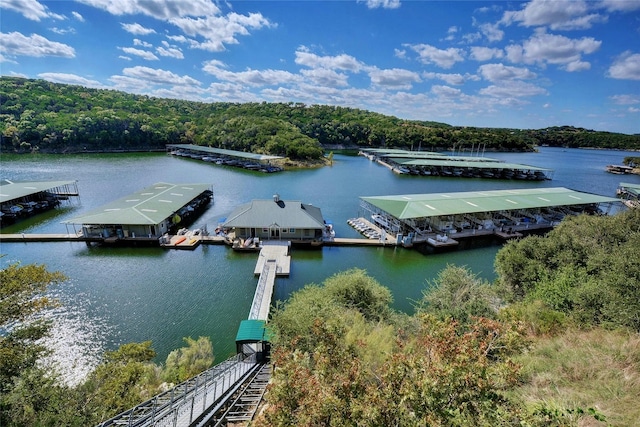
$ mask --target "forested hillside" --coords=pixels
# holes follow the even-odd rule
[[[474,149],[528,151],[536,145],[640,149],[640,135],[629,135],[590,131],[568,127],[529,130],[456,127],[436,122],[404,120],[372,112],[349,108],[291,103],[207,103],[150,97],[109,90],[102,90],[13,77],[0,77],[0,147],[3,152],[30,152],[57,153],[87,151],[161,150],[169,143],[188,143],[251,152],[286,156],[293,159],[319,159],[326,148],[391,147],[439,151],[455,149],[458,153]]]

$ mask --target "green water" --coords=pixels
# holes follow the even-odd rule
[[[80,377],[96,363],[98,354],[127,342],[151,340],[161,362],[172,349],[182,346],[184,336],[211,336],[218,361],[235,351],[234,339],[239,322],[247,317],[257,281],[253,274],[257,253],[234,253],[225,246],[202,245],[193,251],[164,250],[157,248],[127,248],[87,247],[84,243],[2,243],[0,249],[2,266],[14,262],[46,264],[49,269],[63,271],[70,279],[50,290],[62,303],[62,307],[48,314],[56,323],[55,333],[50,343],[63,370],[71,377]],[[207,225],[210,230],[239,204],[278,193],[285,200],[298,200],[321,207],[325,219],[332,220],[338,237],[360,236],[345,221],[360,214],[359,196],[558,186],[612,196],[621,178],[604,172],[606,164],[621,162],[628,153],[615,151],[566,150],[546,148],[539,153],[513,154],[491,153],[490,157],[556,169],[554,180],[544,182],[529,182],[430,177],[399,176],[362,157],[336,155],[333,167],[269,174],[255,173],[162,154],[148,154],[16,157],[3,155],[0,178],[17,181],[78,180],[80,204],[60,209],[4,229],[5,233],[23,232],[62,233],[69,231],[62,221],[157,182],[210,183],[214,191],[214,201],[193,227]],[[293,249],[290,277],[277,279],[274,299],[283,300],[307,283],[319,283],[332,274],[355,267],[364,269],[393,292],[395,308],[409,313],[431,279],[448,264],[466,265],[483,278],[494,280],[493,261],[499,246],[487,246],[432,255],[402,248],[330,247],[314,250]],[[624,182],[640,182],[639,176],[624,176]]]

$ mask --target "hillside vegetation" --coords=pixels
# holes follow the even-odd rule
[[[187,143],[308,160],[319,159],[326,148],[393,147],[438,151],[454,149],[458,152],[477,150],[530,151],[537,145],[604,148],[640,149],[640,136],[591,131],[569,127],[529,130],[456,127],[436,122],[407,120],[352,108],[292,103],[207,103],[170,99],[155,98],[110,90],[102,90],[13,77],[0,77],[0,149],[4,152],[28,152],[59,153],[85,151],[107,151],[160,150],[170,143]]]

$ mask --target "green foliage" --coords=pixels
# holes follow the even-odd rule
[[[479,279],[469,269],[448,264],[445,269],[439,272],[438,277],[429,284],[427,290],[423,292],[423,298],[416,307],[417,311],[430,313],[443,320],[450,318],[464,325],[470,322],[473,317],[479,317],[494,318],[497,311],[495,307],[497,299],[488,283]]]
[[[518,322],[522,323],[528,334],[532,336],[551,335],[555,335],[562,332],[566,329],[568,323],[565,314],[547,307],[542,301],[536,300],[530,301],[514,303],[500,310],[498,318],[503,321],[511,322],[513,323]]]
[[[54,305],[56,302],[47,297],[45,292],[50,284],[62,282],[65,278],[62,274],[55,272],[48,272],[44,266],[13,264],[0,271],[0,338],[0,392],[5,391],[15,377],[19,377],[23,371],[33,367],[46,350],[38,341],[48,333],[49,325],[41,320],[34,320],[33,316]]]
[[[509,243],[497,254],[495,263],[499,284],[506,299],[513,301],[528,301],[541,300],[548,308],[568,314],[578,323],[586,326],[597,325],[629,327],[636,331],[640,331],[640,244],[640,210],[630,210],[614,216],[594,216],[582,215],[564,220],[559,226],[545,237],[530,237]]]
[[[162,377],[166,382],[177,384],[193,377],[211,367],[214,361],[213,348],[210,338],[201,336],[196,341],[190,337],[183,338],[188,347],[173,350],[167,357],[164,369],[162,373]]]
[[[389,289],[381,285],[374,279],[361,269],[352,269],[334,275],[325,280],[324,286],[331,299],[335,301],[340,305],[349,309],[355,309],[361,313],[366,319],[371,321],[384,319],[390,315],[390,311],[389,306],[393,301],[391,293]]]
[[[485,319],[469,320],[463,333],[451,319],[440,320],[431,315],[420,313],[410,319],[396,317],[388,306],[392,298],[361,270],[355,269],[328,278],[323,287],[313,285],[295,293],[284,307],[280,307],[270,323],[276,334],[272,360],[277,367],[267,397],[269,405],[257,426],[329,425],[336,426],[373,425],[504,425],[527,419],[518,406],[504,397],[503,390],[513,388],[517,382],[519,368],[509,358],[527,345],[518,325]],[[467,271],[451,268],[442,276],[452,279],[457,271],[467,274],[462,281],[476,278]]]

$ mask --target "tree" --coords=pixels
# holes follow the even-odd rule
[[[50,325],[42,319],[38,320],[34,317],[47,308],[53,307],[57,303],[46,295],[46,291],[49,285],[63,281],[65,277],[60,272],[48,272],[44,266],[36,265],[21,266],[16,263],[0,271],[0,331],[6,331],[0,338],[0,392],[6,391],[11,384],[13,379],[20,376],[22,372],[33,367],[47,349],[37,342],[49,332]]]
[[[190,337],[184,337],[187,347],[174,350],[167,356],[164,370],[162,374],[162,378],[169,383],[180,383],[204,371],[213,365],[214,358],[213,351],[213,347],[210,338],[201,336],[196,341]]]
[[[423,292],[423,298],[416,309],[420,312],[430,313],[443,320],[450,318],[464,325],[470,322],[473,317],[479,317],[494,318],[497,312],[495,305],[497,300],[487,282],[481,280],[467,268],[451,265],[447,265],[445,269],[440,271],[436,279],[430,283],[428,289]]]

